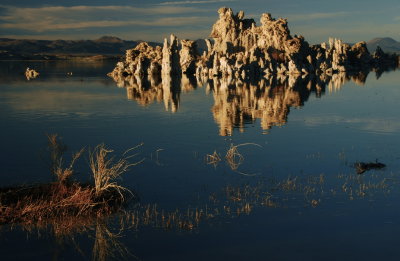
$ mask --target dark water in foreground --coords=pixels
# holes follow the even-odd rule
[[[163,260],[397,260],[400,252],[397,246],[400,233],[400,115],[399,111],[400,89],[400,71],[385,73],[378,79],[372,71],[364,83],[339,77],[325,85],[317,81],[300,80],[295,84],[273,84],[266,82],[252,84],[215,81],[204,84],[182,79],[182,84],[167,86],[158,83],[158,89],[146,89],[146,83],[116,83],[105,74],[113,69],[113,63],[43,62],[33,63],[1,62],[0,89],[1,133],[0,186],[46,182],[52,181],[45,158],[46,133],[58,133],[72,152],[104,142],[118,154],[142,142],[135,160],[146,160],[130,170],[120,183],[140,195],[140,201],[130,206],[127,213],[75,226],[69,230],[62,227],[6,226],[0,228],[0,246],[1,260],[51,259],[58,260],[90,260],[94,250],[96,259]],[[372,170],[358,176],[352,164],[359,161],[372,162],[376,160],[387,164],[384,170]],[[225,155],[230,146],[251,143],[237,147],[244,159],[239,163],[226,161]],[[41,72],[39,78],[28,81],[22,75],[27,65]],[[80,180],[89,180],[86,158],[78,163]],[[211,165],[206,156],[218,152],[222,160]]]

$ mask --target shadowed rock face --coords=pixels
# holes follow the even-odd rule
[[[125,61],[118,63],[114,70],[109,75],[115,78],[130,75],[136,75],[142,77],[146,75],[169,75],[194,74],[198,77],[230,76],[239,79],[251,79],[263,76],[267,78],[271,75],[282,75],[331,74],[348,71],[362,71],[374,69],[378,70],[385,66],[398,66],[398,56],[385,54],[380,48],[371,56],[364,41],[351,46],[338,39],[330,38],[328,44],[324,43],[312,46],[301,36],[292,36],[288,27],[287,20],[281,18],[275,19],[268,13],[262,14],[259,27],[253,19],[245,19],[243,10],[236,14],[229,8],[223,7],[218,10],[219,18],[213,26],[210,36],[214,41],[206,40],[207,49],[201,56],[196,53],[196,42],[188,40],[179,40],[172,34],[169,42],[165,38],[163,48],[158,47],[154,48],[145,43],[141,43],[135,48],[127,51]]]

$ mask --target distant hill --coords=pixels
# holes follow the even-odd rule
[[[117,37],[109,36],[104,36],[95,40],[46,40],[20,39],[0,38],[0,60],[17,59],[15,60],[44,59],[66,59],[77,56],[93,56],[97,55],[120,56],[125,55],[125,51],[134,47],[144,41],[139,40],[135,41],[129,41],[123,40]],[[201,55],[207,48],[204,38],[196,40],[198,52]],[[152,46],[162,46],[162,43],[148,42]]]
[[[377,46],[380,46],[384,52],[393,53],[400,53],[400,42],[397,41],[389,37],[385,37],[381,38],[375,38],[367,42],[367,46],[369,50],[370,53],[373,53],[376,49]]]
[[[112,36],[104,36],[95,40],[43,40],[21,39],[0,38],[0,59],[12,58],[21,59],[32,57],[40,57],[44,56],[48,57],[52,57],[52,55],[124,55],[126,50],[133,48],[142,41],[128,41]],[[153,46],[160,45],[159,43],[152,42],[148,43]]]

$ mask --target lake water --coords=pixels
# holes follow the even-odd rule
[[[126,212],[103,220],[96,220],[61,236],[54,227],[34,228],[15,225],[0,227],[0,246],[1,260],[51,259],[60,260],[122,259],[139,260],[397,260],[400,253],[397,243],[400,235],[400,109],[400,72],[374,73],[354,78],[341,76],[324,83],[319,79],[290,79],[283,83],[278,80],[249,83],[215,79],[203,82],[185,78],[169,82],[128,80],[117,83],[106,75],[114,67],[114,62],[0,62],[0,87],[1,154],[0,186],[51,182],[51,177],[46,159],[46,134],[58,133],[71,152],[105,143],[117,155],[143,142],[132,161],[145,160],[130,169],[119,183],[136,192],[140,199],[129,206]],[[368,171],[361,175],[357,175],[354,162],[384,162],[385,169]],[[89,180],[87,161],[85,157],[78,162],[78,180]],[[229,148],[236,145],[242,158],[231,161],[225,158]],[[37,79],[25,80],[24,72],[27,66],[41,72]],[[215,151],[220,160],[210,157]]]

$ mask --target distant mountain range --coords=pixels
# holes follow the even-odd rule
[[[112,36],[104,36],[95,40],[42,40],[18,39],[0,38],[0,59],[25,59],[46,58],[50,59],[58,57],[106,55],[111,56],[124,55],[126,50],[133,48],[142,41],[128,41]],[[155,46],[161,44],[157,43],[151,42],[148,44]]]
[[[119,38],[111,36],[104,36],[95,40],[42,40],[18,39],[0,38],[0,60],[14,59],[18,60],[33,59],[69,59],[75,57],[99,56],[100,58],[105,56],[112,57],[116,57],[124,55],[126,50],[133,48],[142,41],[131,41],[123,40]],[[388,37],[382,38],[375,38],[367,42],[368,50],[373,53],[378,45],[386,52],[395,53],[400,53],[400,42]],[[207,49],[204,39],[197,39],[198,51],[200,55]],[[148,43],[153,46],[162,45],[161,43],[152,42]]]
[[[400,53],[400,42],[397,41],[389,37],[384,37],[382,38],[375,38],[367,42],[367,48],[369,49],[370,53],[373,53],[376,49],[379,45],[384,52],[393,53]]]

